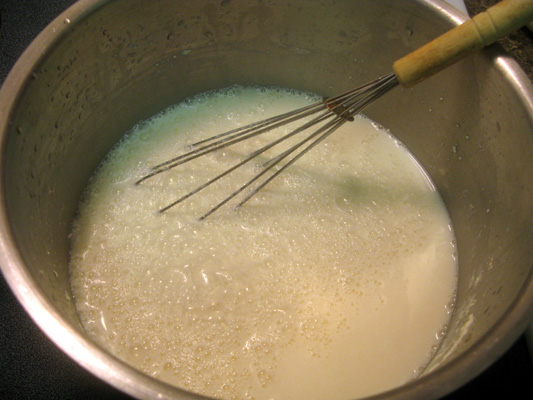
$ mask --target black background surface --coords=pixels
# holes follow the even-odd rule
[[[130,398],[94,377],[76,364],[56,347],[35,325],[19,304],[11,292],[4,279],[0,276],[0,400],[23,399],[71,399],[75,400],[88,399],[108,399],[125,400]],[[20,55],[38,33],[53,19],[75,1],[73,0],[0,0],[0,84],[4,81],[9,71]],[[522,336],[517,342],[505,355],[486,371],[467,385],[445,398],[447,400],[478,398],[487,399],[533,399],[533,367],[525,340]]]

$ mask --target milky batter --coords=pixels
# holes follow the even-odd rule
[[[377,393],[400,385],[416,377],[432,355],[449,318],[457,274],[453,233],[449,218],[438,193],[408,151],[386,131],[364,117],[357,117],[296,163],[237,211],[226,206],[202,222],[196,219],[256,171],[257,164],[224,179],[218,186],[199,194],[161,214],[156,211],[240,159],[242,148],[230,148],[147,180],[136,187],[134,183],[153,166],[182,152],[188,142],[317,101],[313,96],[284,90],[233,87],[225,91],[198,96],[137,125],[110,154],[92,179],[73,228],[70,273],[77,309],[87,333],[112,353],[150,375],[195,392],[226,399],[349,399]]]

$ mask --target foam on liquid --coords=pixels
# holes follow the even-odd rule
[[[227,149],[134,186],[149,167],[179,154],[188,142],[317,101],[309,95],[281,90],[252,88],[232,88],[227,91],[198,96],[138,125],[112,152],[90,184],[72,233],[71,282],[78,310],[87,333],[109,351],[148,374],[181,387],[207,395],[227,399],[349,399],[384,391],[414,379],[430,358],[451,312],[449,305],[455,289],[457,268],[450,220],[438,193],[408,151],[385,131],[363,116],[346,125],[282,174],[236,213],[227,207],[201,222],[196,219],[254,172],[254,165],[223,180],[219,185],[160,215],[156,212],[218,171],[234,164],[242,149]]]

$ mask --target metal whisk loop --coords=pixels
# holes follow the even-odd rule
[[[285,125],[289,123],[306,117],[326,108],[322,102],[318,102],[306,107],[260,121],[204,139],[190,145],[191,150],[179,156],[152,167],[152,172],[144,176],[136,182],[137,185],[147,179],[209,153],[224,148]]]
[[[301,132],[331,116],[329,113],[323,113],[309,122],[297,128],[285,135],[271,142],[248,155],[245,159],[188,193],[172,203],[161,209],[160,212],[164,212],[170,208],[180,203],[184,200],[197,193],[240,167],[276,145]],[[249,182],[241,187],[227,198],[208,213],[199,219],[202,219],[213,212],[243,190],[287,156],[290,152],[286,151],[263,165],[264,170]],[[298,147],[305,143],[306,140],[299,143],[289,150],[294,151]]]
[[[139,179],[135,184],[139,184],[149,178],[202,156],[270,131],[288,124],[318,113],[316,117],[256,150],[251,153],[238,163],[159,210],[162,213],[173,207],[244,165],[268,150],[294,136],[317,126],[317,128],[297,143],[264,163],[261,171],[199,218],[203,220],[253,184],[286,159],[283,165],[262,182],[234,207],[240,207],[292,164],[345,123],[353,120],[354,116],[375,100],[396,86],[398,82],[394,74],[389,74],[357,88],[342,94],[308,106],[216,135],[193,144],[190,151],[153,167],[151,172]]]
[[[255,189],[239,203],[235,207],[235,209],[241,206],[250,199],[277,176],[317,144],[328,136],[347,120],[343,118],[338,117],[320,128],[312,134],[300,142],[276,157],[274,162],[269,163],[262,171],[257,174],[250,180],[206,213],[199,218],[201,221],[216,211],[230,200],[247,188],[253,183],[272,169],[276,165],[306,143],[318,136],[320,136],[291,159]],[[311,125],[315,125],[317,122],[312,121]]]

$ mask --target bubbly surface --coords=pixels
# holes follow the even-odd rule
[[[189,390],[223,399],[348,399],[377,393],[400,385],[416,377],[432,355],[449,319],[457,272],[453,233],[444,204],[426,175],[407,150],[386,131],[362,116],[347,124],[289,168],[240,209],[225,206],[203,221],[196,219],[250,177],[264,158],[222,179],[216,185],[161,214],[158,210],[241,159],[248,147],[267,139],[260,138],[204,157],[134,185],[151,167],[180,153],[195,140],[317,101],[313,96],[286,90],[236,87],[194,97],[136,126],[110,154],[92,179],[73,228],[70,273],[75,302],[87,333],[106,349],[146,373]]]

